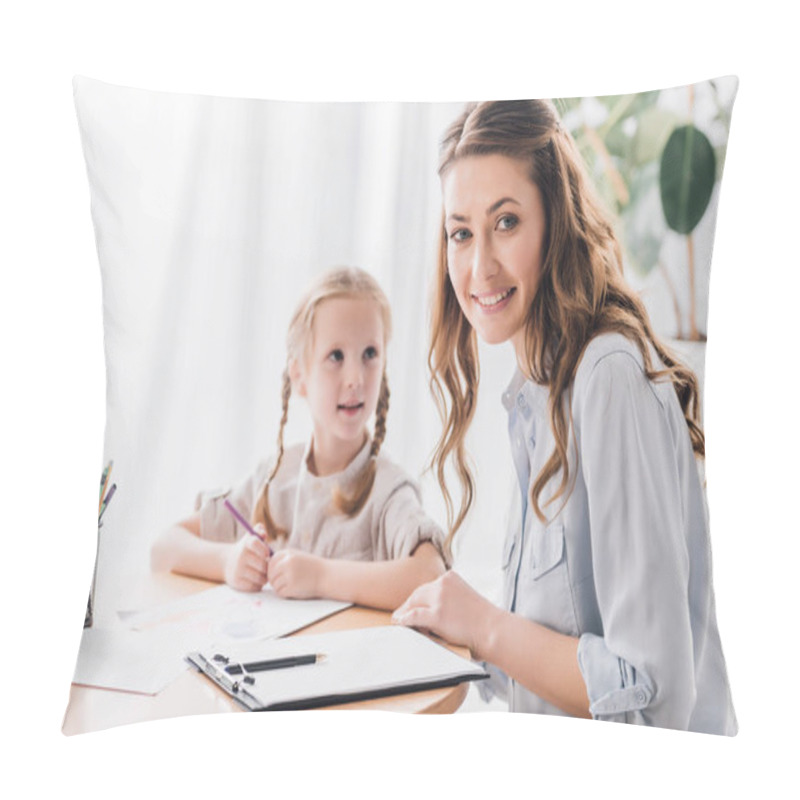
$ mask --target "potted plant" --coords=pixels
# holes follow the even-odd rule
[[[645,301],[657,332],[669,340],[702,378],[706,334],[707,296],[697,288],[707,286],[716,209],[716,190],[724,161],[730,105],[722,100],[736,89],[734,77],[688,87],[629,95],[556,100],[564,125],[571,131],[603,199],[618,219],[626,273]]]

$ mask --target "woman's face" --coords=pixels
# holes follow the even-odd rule
[[[495,344],[510,340],[514,345],[519,363],[524,363],[524,332],[527,315],[536,292],[541,271],[546,222],[542,198],[538,187],[529,179],[525,163],[502,155],[468,156],[457,161],[445,172],[442,182],[449,277],[460,305],[469,322],[485,342]]]

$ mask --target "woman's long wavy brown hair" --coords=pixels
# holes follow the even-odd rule
[[[271,514],[269,502],[269,487],[280,467],[284,452],[283,434],[287,421],[292,385],[290,374],[291,361],[307,358],[309,345],[312,338],[316,310],[324,301],[336,298],[364,298],[374,301],[379,309],[383,325],[384,351],[391,335],[391,312],[389,302],[379,284],[369,273],[357,268],[343,267],[325,273],[313,284],[300,301],[290,321],[287,338],[287,362],[282,381],[282,413],[277,441],[277,454],[275,463],[253,512],[253,522],[264,524],[269,539],[273,540],[287,533],[276,524]],[[374,429],[369,458],[348,495],[337,486],[332,497],[334,509],[349,516],[354,516],[362,509],[373,487],[378,455],[385,436],[390,394],[385,365],[375,415]]]
[[[699,398],[697,377],[655,336],[644,305],[623,278],[621,250],[609,218],[596,197],[571,135],[562,126],[554,106],[548,101],[522,100],[472,103],[448,129],[441,144],[439,174],[442,179],[454,161],[471,156],[499,154],[524,162],[544,201],[546,227],[541,274],[537,290],[528,313],[525,333],[526,377],[549,388],[549,415],[556,447],[531,487],[531,504],[538,518],[546,520],[538,500],[547,482],[560,473],[560,485],[547,503],[569,496],[570,470],[567,450],[572,411],[566,402],[583,351],[595,334],[618,331],[633,341],[641,352],[648,379],[672,382],[682,408],[695,453],[704,456],[704,435],[699,423]],[[460,307],[448,275],[447,240],[442,221],[437,271],[434,284],[429,355],[430,387],[442,418],[443,430],[431,460],[444,496],[448,515],[448,546],[464,521],[474,497],[475,487],[465,448],[465,437],[475,412],[479,373],[476,335]],[[456,514],[445,478],[445,466],[452,459],[461,487],[461,504]],[[648,344],[653,347],[664,368],[655,370]]]

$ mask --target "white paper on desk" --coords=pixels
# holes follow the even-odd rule
[[[323,654],[324,659],[314,664],[250,673],[256,680],[247,690],[266,709],[278,704],[300,703],[318,698],[335,698],[340,701],[368,692],[391,694],[393,689],[415,686],[421,687],[450,679],[468,680],[486,677],[486,673],[480,665],[463,658],[419,632],[400,626],[391,625],[307,635],[230,648],[223,653],[233,662],[245,664],[292,655]]]
[[[279,598],[269,586],[257,593],[238,592],[225,584],[147,610],[118,613],[125,626],[135,630],[174,630],[182,639],[184,633],[192,635],[192,642],[190,648],[196,650],[209,645],[226,646],[237,643],[281,637],[298,630],[348,607],[351,603],[320,599],[302,600]]]
[[[140,632],[121,629],[84,628],[73,683],[97,687],[155,695],[188,668],[184,658],[190,643],[188,639],[175,638],[174,631],[154,631]]]

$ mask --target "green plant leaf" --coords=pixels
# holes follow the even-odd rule
[[[605,139],[609,131],[623,119],[626,117],[637,96],[635,95],[622,95],[618,96],[607,96],[603,98],[598,98],[609,108],[609,116],[598,129],[598,134]]]
[[[639,117],[638,125],[633,144],[633,162],[637,165],[641,165],[659,158],[671,133],[679,122],[679,117],[674,112],[656,107],[652,107],[644,111]]]
[[[563,116],[570,111],[576,108],[580,105],[581,98],[554,98],[553,102],[560,116]]]
[[[620,158],[626,157],[630,150],[631,137],[625,133],[621,124],[617,123],[604,134],[604,140],[606,147],[611,155]]]
[[[716,147],[715,146],[716,165],[717,163],[716,178],[719,181],[722,177],[727,148],[725,143]]]
[[[667,223],[670,228],[681,234],[688,234],[692,232],[706,211],[712,194],[716,176],[716,160],[713,148],[705,135],[692,124],[676,128],[669,137],[661,157],[659,181],[662,205]]]

